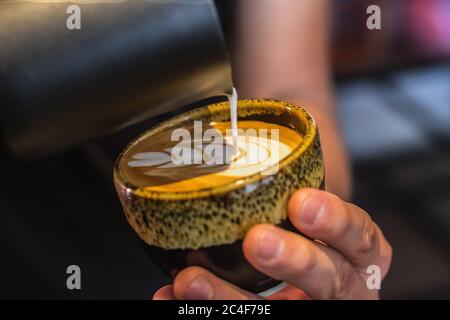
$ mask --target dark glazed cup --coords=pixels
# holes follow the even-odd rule
[[[256,120],[284,126],[296,131],[303,136],[303,140],[288,156],[281,160],[276,171],[271,175],[256,173],[216,187],[192,191],[174,192],[163,192],[151,191],[134,186],[124,175],[120,165],[130,149],[144,139],[164,130],[186,126],[195,120],[210,121],[229,121],[229,103],[221,103],[199,108],[166,121],[148,131],[131,143],[120,155],[114,167],[114,177],[116,188],[129,223],[146,245],[146,249],[156,264],[172,277],[185,267],[192,266],[202,266],[223,279],[252,292],[259,293],[272,288],[281,282],[261,273],[248,263],[242,252],[242,240],[246,232],[253,226],[260,223],[270,223],[295,232],[287,217],[287,203],[291,194],[299,188],[324,188],[324,166],[317,127],[315,121],[309,113],[298,106],[284,102],[272,100],[239,100],[238,105],[238,120]]]

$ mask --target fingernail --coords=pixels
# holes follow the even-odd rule
[[[199,276],[193,280],[190,284],[188,290],[185,292],[184,297],[187,300],[207,300],[211,299],[214,293],[213,288],[211,284],[206,278],[202,276]]]
[[[320,198],[316,196],[310,195],[304,201],[301,207],[299,215],[299,220],[303,223],[309,225],[313,225],[320,219],[323,214],[324,210],[324,206]]]
[[[267,262],[276,258],[282,253],[283,247],[283,241],[273,230],[269,228],[262,234],[260,236],[257,252],[259,258],[264,261]]]

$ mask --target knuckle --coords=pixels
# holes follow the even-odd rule
[[[386,274],[388,271],[390,267],[392,260],[393,254],[393,250],[391,245],[386,241],[386,245],[381,256],[381,267],[383,271],[383,274]]]
[[[300,274],[305,275],[311,274],[315,272],[317,266],[317,262],[316,253],[313,249],[308,246],[302,246],[297,249],[295,254],[283,254],[278,261],[276,261],[273,267],[284,274],[289,270],[296,273]]]
[[[299,271],[304,274],[313,274],[317,266],[316,260],[312,251],[308,254],[304,255],[304,256],[299,266]]]
[[[334,232],[330,232],[332,233],[334,238],[336,239],[343,238],[350,234],[351,232],[351,224],[345,219],[339,222],[339,223],[335,228]]]
[[[379,251],[378,249],[379,255],[380,266],[381,268],[383,276],[387,273],[390,267],[392,261],[393,253],[393,249],[390,243],[387,241],[378,225],[374,222],[373,224],[379,236]]]
[[[339,300],[348,297],[355,283],[356,279],[355,272],[351,264],[343,259],[339,266],[338,266],[334,284],[330,292],[330,299],[334,299]]]
[[[351,232],[352,226],[350,222],[350,214],[349,210],[345,204],[340,200],[336,196],[336,199],[331,198],[329,202],[329,206],[328,210],[333,214],[329,215],[327,220],[323,222],[322,229],[328,233],[332,238],[339,238],[346,237]]]
[[[387,242],[386,245],[387,245],[387,249],[386,258],[389,263],[392,261],[393,251],[393,249],[391,245]]]
[[[365,256],[371,253],[376,249],[377,243],[377,231],[374,224],[371,220],[370,218],[367,218],[365,223],[364,224],[362,232],[362,237],[360,242],[357,248],[357,250],[356,254],[359,256]]]

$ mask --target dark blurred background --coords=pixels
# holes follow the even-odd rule
[[[394,257],[391,270],[383,284],[382,297],[387,298],[450,298],[450,67],[449,63],[450,43],[450,0],[409,0],[405,1],[336,1],[336,13],[333,57],[335,68],[339,114],[344,134],[354,165],[354,201],[369,212],[379,225],[394,248]],[[364,8],[373,3],[379,4],[382,12],[382,31],[374,32],[359,27],[365,20]]]
[[[354,175],[354,201],[369,212],[381,227],[394,249],[394,258],[391,270],[383,284],[382,297],[398,299],[415,298],[450,298],[450,12],[450,0],[411,0],[381,1],[347,0],[334,2],[332,31],[332,50],[339,118],[353,163]],[[119,151],[140,132],[161,120],[163,116],[56,156],[26,164],[11,163],[3,159],[0,171],[0,210],[2,217],[0,228],[0,298],[150,298],[155,289],[169,281],[153,265],[144,253],[136,236],[126,222],[111,182],[112,164]],[[366,9],[372,3],[382,7],[382,31],[370,31],[365,28]],[[71,264],[80,265],[82,272],[82,291],[66,290],[66,267]],[[232,1],[228,4],[219,3],[226,31],[233,16]]]

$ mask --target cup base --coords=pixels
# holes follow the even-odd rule
[[[173,279],[182,270],[187,267],[193,266],[197,266],[205,268],[219,277],[247,291],[257,294],[273,289],[282,283],[282,281],[273,279],[255,269],[246,259],[242,251],[242,239],[230,244],[201,248],[195,250],[187,249],[183,249],[168,250],[154,246],[141,242],[143,248],[147,254],[157,266]],[[298,232],[288,219],[276,225],[286,230],[294,232]]]

